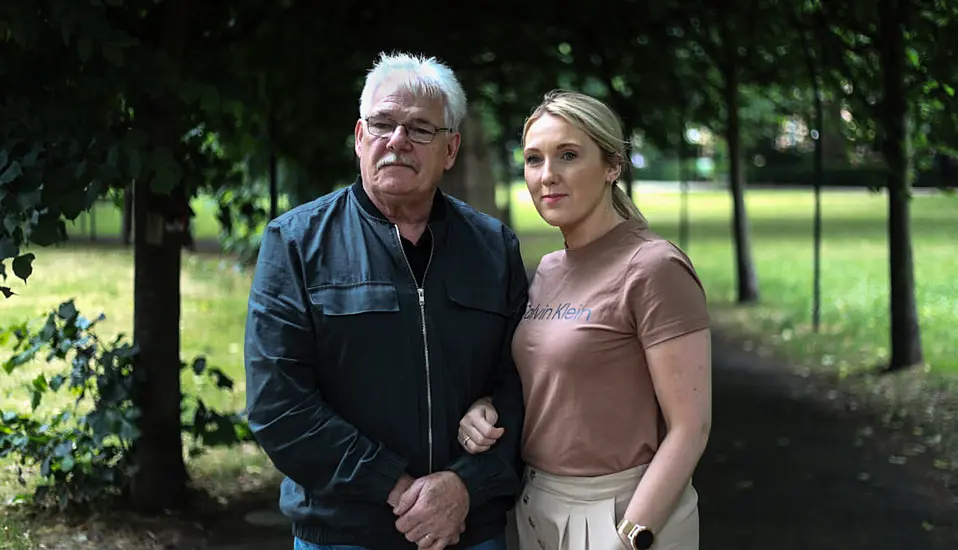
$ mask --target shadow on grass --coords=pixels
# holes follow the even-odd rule
[[[262,452],[254,445],[247,444],[234,449],[217,449],[190,463],[192,482],[191,498],[184,509],[152,516],[140,515],[130,511],[120,502],[86,513],[62,513],[57,510],[34,510],[24,506],[8,506],[0,509],[0,548],[7,550],[107,550],[206,549],[226,544],[225,548],[269,548],[279,541],[290,546],[289,525],[277,512],[280,476],[268,463]]]

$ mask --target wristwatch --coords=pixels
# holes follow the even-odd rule
[[[627,539],[633,550],[646,550],[650,549],[654,541],[654,533],[647,527],[633,523],[627,519],[623,518],[619,523],[616,530]]]

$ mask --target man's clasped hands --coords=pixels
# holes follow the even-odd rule
[[[469,510],[469,497],[466,487],[457,474],[447,471],[441,471],[415,479],[405,473],[399,480],[387,498],[387,502],[392,508],[397,517],[396,528],[405,535],[406,539],[417,544],[419,549],[428,550],[441,550],[447,546],[457,543],[460,535],[465,529],[465,519]]]

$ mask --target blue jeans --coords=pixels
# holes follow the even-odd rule
[[[294,550],[367,550],[362,547],[355,546],[335,545],[330,546],[318,545],[307,542],[300,539],[296,538],[294,542]],[[505,534],[471,547],[465,550],[506,550],[506,543]]]

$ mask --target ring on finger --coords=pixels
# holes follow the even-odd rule
[[[471,441],[471,437],[468,435],[467,435],[463,438],[463,445],[469,445],[467,444]]]

